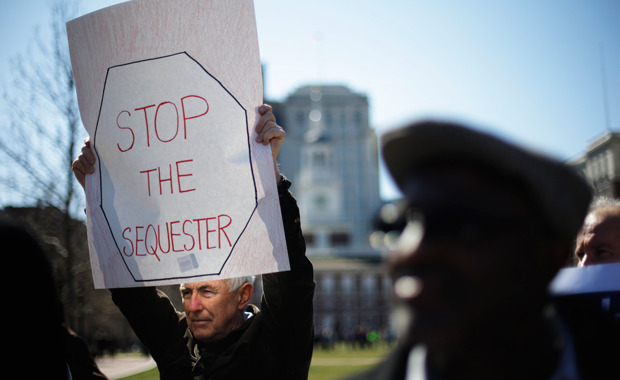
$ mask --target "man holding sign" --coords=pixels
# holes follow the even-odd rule
[[[257,109],[261,116],[256,125],[256,141],[271,147],[291,271],[263,275],[263,292],[260,311],[256,306],[248,304],[254,290],[252,277],[189,283],[180,285],[185,313],[177,312],[168,298],[154,287],[111,289],[113,299],[156,362],[162,379],[238,379],[250,377],[257,373],[272,379],[306,379],[312,354],[313,331],[312,318],[312,302],[314,287],[312,265],[305,255],[305,244],[300,226],[299,211],[294,198],[289,191],[290,182],[279,173],[276,158],[285,137],[285,131],[277,125],[270,106],[264,105]],[[73,170],[80,184],[84,187],[86,175],[94,172],[95,157],[87,140],[79,157],[73,163]]]

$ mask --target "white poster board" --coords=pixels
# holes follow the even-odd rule
[[[97,11],[67,23],[68,38],[82,121],[89,134],[92,148],[97,158],[95,173],[87,176],[86,188],[89,246],[95,287],[106,288],[165,285],[275,272],[289,269],[270,147],[255,143],[254,126],[258,117],[257,108],[262,102],[262,81],[253,3],[249,0],[134,0]]]

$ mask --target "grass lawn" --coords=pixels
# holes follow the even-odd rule
[[[138,374],[123,378],[123,380],[159,380],[159,372],[157,368],[158,367],[156,367],[152,369]]]
[[[342,379],[372,367],[372,365],[365,365],[361,366],[356,366],[311,366],[308,379],[311,380],[331,380]]]
[[[380,360],[391,352],[391,348],[384,345],[378,345],[371,348],[363,349],[354,349],[341,343],[330,350],[326,350],[315,348],[309,374],[309,380],[332,380],[341,379],[373,367]]]
[[[312,362],[309,373],[309,380],[337,380],[370,368],[375,365],[377,361],[384,357],[391,352],[391,348],[384,346],[377,346],[363,350],[359,349],[353,349],[343,344],[337,344],[332,350],[326,350],[315,348]],[[135,375],[124,378],[122,380],[159,380],[159,373],[156,367],[154,369]]]

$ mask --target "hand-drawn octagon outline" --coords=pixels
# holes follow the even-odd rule
[[[183,51],[178,53],[116,65],[108,68],[104,82],[100,107],[97,119],[97,123],[93,134],[92,145],[93,150],[97,158],[97,162],[99,167],[100,192],[99,197],[99,206],[106,220],[107,225],[118,252],[127,270],[130,274],[135,282],[149,282],[165,280],[187,279],[191,278],[215,275],[220,275],[224,267],[230,258],[235,248],[238,241],[245,232],[249,223],[256,211],[258,206],[258,193],[256,185],[256,181],[253,170],[253,163],[251,150],[250,135],[248,127],[247,111],[232,93],[216,78],[203,67],[197,60],[190,56],[187,52]],[[137,279],[127,263],[113,232],[105,210],[103,206],[103,194],[101,160],[96,148],[96,139],[99,123],[104,102],[106,86],[110,70],[120,67],[156,60],[163,59],[179,55],[185,55],[221,86],[224,90],[235,102],[243,111],[245,118],[245,125],[249,162],[249,168],[251,175],[254,192],[254,206],[243,228],[232,245],[228,254],[220,267],[219,271],[211,273],[203,273],[194,275],[170,277],[151,279]]]

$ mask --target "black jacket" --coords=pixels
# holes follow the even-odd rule
[[[620,356],[620,321],[614,320],[613,316],[601,311],[600,304],[596,305],[591,303],[587,297],[569,296],[553,298],[553,302],[559,314],[569,330],[574,342],[575,354],[580,380],[597,380],[620,379],[620,370],[617,365],[617,361]],[[381,363],[370,370],[348,378],[350,380],[405,380],[409,348],[400,346]],[[526,353],[522,360],[528,360]]]
[[[263,292],[260,311],[255,306],[249,305],[248,310],[256,314],[222,340],[211,344],[205,344],[194,339],[188,328],[184,313],[178,312],[164,293],[153,287],[147,288],[113,289],[112,298],[157,363],[161,379],[246,379],[259,374],[261,378],[278,379],[307,379],[312,354],[313,332],[313,314],[312,303],[314,288],[312,265],[305,255],[305,244],[300,225],[299,211],[295,199],[289,191],[290,182],[284,178],[278,189],[291,271],[263,275]]]

